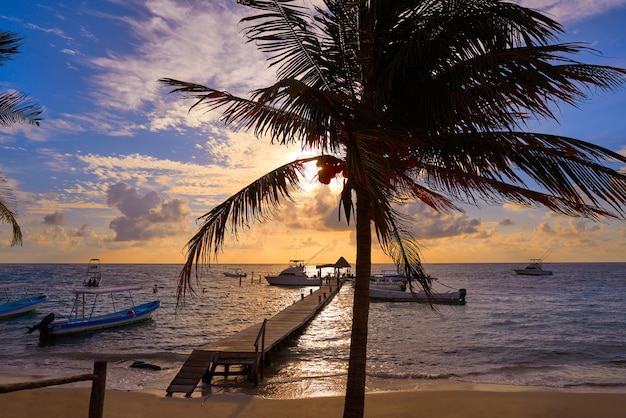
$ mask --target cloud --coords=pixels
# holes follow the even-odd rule
[[[167,77],[210,85],[216,88],[228,90],[235,94],[245,94],[257,87],[272,82],[274,78],[273,71],[267,69],[264,56],[251,44],[246,44],[244,36],[240,32],[239,21],[246,9],[235,4],[227,8],[225,2],[207,2],[193,1],[186,3],[170,0],[143,2],[145,13],[125,16],[121,19],[129,30],[129,35],[136,40],[137,48],[131,53],[120,53],[108,52],[107,56],[93,57],[90,63],[99,72],[91,79],[95,84],[92,93],[101,106],[121,110],[139,110],[145,106],[155,107],[150,116],[156,118],[155,126],[187,125],[189,105],[174,108],[160,99],[169,90],[157,83],[160,78]],[[111,16],[111,20],[120,18]]]
[[[64,223],[64,213],[60,212],[57,211],[52,214],[46,215],[45,214],[43,222],[44,224],[53,225],[60,225]]]
[[[91,230],[88,224],[84,224],[79,228],[75,228],[72,232],[72,236],[77,237],[81,237],[85,238],[90,237],[94,237],[96,236],[93,230]]]
[[[508,218],[505,219],[499,222],[499,225],[502,226],[510,226],[515,225],[515,223],[512,219]]]
[[[464,212],[442,213],[436,211],[422,203],[410,203],[399,208],[406,218],[404,225],[409,228],[414,237],[418,240],[422,240],[472,234],[477,234],[482,233],[482,224],[479,219],[471,218]]]
[[[579,21],[588,18],[605,13],[613,9],[626,6],[626,0],[537,0],[514,0],[514,2],[523,6],[541,11],[560,23],[566,23]]]
[[[186,219],[189,214],[186,199],[173,199],[168,202],[153,190],[143,195],[136,189],[124,183],[118,183],[109,187],[107,195],[107,204],[118,210],[123,214],[110,222],[109,228],[115,231],[114,241],[143,241],[155,238],[162,238],[177,234],[182,230],[186,229]]]

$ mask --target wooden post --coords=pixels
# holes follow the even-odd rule
[[[106,377],[107,361],[96,361],[94,364],[94,375],[96,375],[92,383],[92,386],[89,409],[89,418],[103,418],[103,412],[106,384]]]

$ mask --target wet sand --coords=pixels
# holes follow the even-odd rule
[[[412,418],[417,417],[440,418],[563,418],[623,418],[626,410],[626,393],[576,392],[536,388],[484,387],[439,385],[411,391],[375,392],[366,394],[365,418]],[[177,395],[169,398],[157,393],[107,390],[105,395],[104,418],[173,418],[177,417],[194,418],[342,418],[344,399],[340,396],[303,398],[297,399],[267,399],[244,394],[216,394],[187,398]],[[73,388],[55,387],[0,394],[0,416],[10,418],[83,418],[88,415],[90,391],[87,387]]]

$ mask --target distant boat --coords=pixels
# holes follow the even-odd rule
[[[403,302],[431,303],[435,304],[464,305],[467,292],[466,289],[459,289],[458,291],[432,292],[430,300],[428,297],[423,291],[416,292],[396,290],[389,288],[389,286],[370,286],[370,298],[374,300],[386,301]]]
[[[29,295],[22,284],[14,283],[16,284],[6,284],[0,285],[0,319],[9,318],[26,314],[35,310],[42,304],[48,300],[48,296],[42,293],[36,296]]]
[[[515,269],[514,271],[519,275],[528,275],[535,276],[548,275],[552,275],[553,273],[552,271],[544,270],[542,266],[543,259],[531,259],[529,264],[523,269]]]
[[[320,277],[310,277],[305,271],[304,260],[290,260],[291,265],[279,273],[278,275],[265,277],[266,281],[271,285],[284,286],[320,286],[322,281]]]
[[[56,321],[54,312],[48,315],[39,323],[28,329],[29,334],[39,329],[40,337],[46,337],[91,332],[133,324],[144,321],[149,320],[154,312],[160,307],[160,300],[135,305],[131,291],[141,289],[141,286],[125,286],[123,287],[74,290],[75,299],[68,318],[64,320]],[[101,314],[97,310],[98,295],[108,294],[113,304],[113,312]],[[113,295],[127,292],[131,303],[122,309],[117,308]],[[88,303],[86,301],[87,297],[92,300]]]
[[[237,271],[225,272],[224,271],[224,276],[226,277],[239,278],[243,277],[247,277],[247,273],[243,273],[239,270],[235,270]]]
[[[100,268],[100,260],[96,258],[91,258],[88,264],[87,271],[85,277],[83,281],[84,286],[91,287],[99,287],[101,283],[102,278]]]

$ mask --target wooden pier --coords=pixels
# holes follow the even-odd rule
[[[263,367],[269,363],[269,351],[278,348],[279,344],[308,323],[339,291],[340,285],[335,283],[331,285],[325,285],[307,295],[302,295],[301,299],[270,318],[214,343],[194,349],[170,384],[166,391],[169,397],[175,392],[184,393],[186,397],[190,397],[201,379],[208,385],[214,376],[245,375],[257,385],[259,377],[263,378]]]

